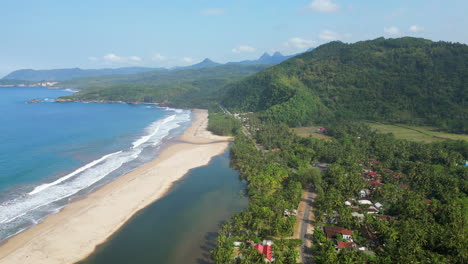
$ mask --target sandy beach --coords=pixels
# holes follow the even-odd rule
[[[132,215],[161,197],[169,190],[173,183],[184,176],[190,169],[208,164],[211,158],[224,152],[232,138],[216,136],[207,131],[208,114],[206,110],[194,110],[194,120],[191,125],[180,138],[178,142],[165,148],[156,159],[144,165],[100,188],[83,199],[71,203],[58,213],[48,217],[40,224],[12,238],[0,247],[0,263],[13,263],[56,264],[73,263],[82,259],[92,253],[97,245],[102,243],[125,223]]]

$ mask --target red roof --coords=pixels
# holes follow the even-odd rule
[[[330,238],[334,238],[337,234],[348,235],[352,235],[353,233],[353,231],[341,227],[333,226],[324,226],[324,230],[327,237]]]
[[[383,184],[383,183],[376,181],[369,181],[370,184],[375,187],[380,186],[384,185]]]
[[[371,171],[367,173],[369,174],[367,175],[376,176],[377,174],[377,172],[375,171]]]
[[[353,243],[352,242],[348,242],[338,241],[337,243],[337,247],[338,249],[345,248],[351,248],[353,247]]]
[[[393,217],[388,215],[379,215],[377,216],[381,219],[385,219],[385,220],[389,221],[393,220]]]
[[[261,253],[265,255],[267,259],[271,261],[273,259],[272,254],[272,247],[269,245],[256,244],[254,247],[255,248]]]
[[[373,207],[369,208],[364,208],[363,211],[370,212],[377,212],[379,211],[375,208],[371,208]]]

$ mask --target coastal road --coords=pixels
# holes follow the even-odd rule
[[[257,144],[252,135],[245,125],[241,120],[242,129],[244,134],[247,135],[250,139],[255,141],[255,146],[257,149],[258,150],[264,151],[264,147],[262,145],[258,144]],[[232,113],[219,103],[218,104],[218,105],[226,115],[234,116]],[[239,119],[238,116],[237,119]]]
[[[299,262],[306,264],[314,262],[310,254],[310,250],[312,242],[312,236],[314,229],[313,223],[315,220],[315,216],[313,210],[313,203],[316,197],[316,193],[314,193],[313,189],[309,189],[303,193],[301,202],[299,207],[296,226],[296,230],[294,234],[294,238],[303,239],[303,244],[300,248],[300,256]]]

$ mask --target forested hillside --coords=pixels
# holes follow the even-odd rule
[[[294,126],[304,125],[308,123],[345,119],[363,119],[418,124],[429,124],[459,132],[468,132],[468,110],[466,106],[468,86],[468,45],[444,42],[435,42],[423,39],[407,37],[397,39],[387,39],[381,38],[349,44],[334,42],[323,45],[310,52],[302,54],[230,86],[223,100],[225,106],[240,111],[261,111],[262,118],[287,123]]]
[[[313,207],[315,215],[311,223],[315,228],[312,237],[305,236],[303,241],[312,240],[312,246],[303,248],[315,261],[306,263],[464,263],[468,260],[467,247],[467,184],[468,168],[459,165],[467,158],[467,142],[457,141],[427,144],[395,139],[391,134],[380,134],[363,124],[352,122],[342,122],[328,128],[329,140],[296,137],[285,125],[249,122],[255,142],[243,134],[237,135],[231,150],[232,165],[247,182],[246,192],[249,196],[249,205],[247,209],[235,215],[221,228],[216,247],[212,254],[216,264],[244,264],[261,263],[264,257],[251,245],[253,241],[273,240],[273,252],[275,263],[296,264],[298,255],[296,240],[289,239],[293,233],[296,218],[285,216],[285,209],[298,208],[302,190],[312,186],[317,195]],[[323,228],[337,227],[352,230],[352,243],[340,236],[335,239],[325,236]],[[329,165],[322,174],[315,168],[317,161]],[[349,243],[350,247],[340,249],[339,242]],[[256,149],[256,143],[264,146],[268,151]],[[381,204],[378,210],[369,203]],[[368,203],[359,203],[364,198]],[[363,190],[366,194],[362,199]]]
[[[68,99],[90,101],[113,101],[136,102],[161,103],[183,107],[203,107],[207,108],[211,102],[216,102],[219,98],[220,92],[228,83],[239,80],[241,78],[258,72],[270,65],[221,65],[223,66],[210,67],[195,69],[186,69],[167,71],[156,71],[124,76],[103,76],[77,79],[62,83],[65,87],[88,87],[71,97],[62,97]]]

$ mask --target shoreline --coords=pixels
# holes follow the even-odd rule
[[[170,189],[175,181],[179,180],[191,169],[208,164],[213,157],[222,153],[227,149],[231,138],[227,137],[216,136],[207,131],[207,110],[193,110],[194,119],[191,125],[175,143],[163,149],[157,158],[145,164],[101,187],[82,199],[73,202],[63,208],[59,213],[49,216],[41,223],[11,238],[0,246],[0,263],[73,263],[81,260],[92,254],[96,246],[106,241],[114,232],[118,230],[135,214],[139,211],[165,195]]]

